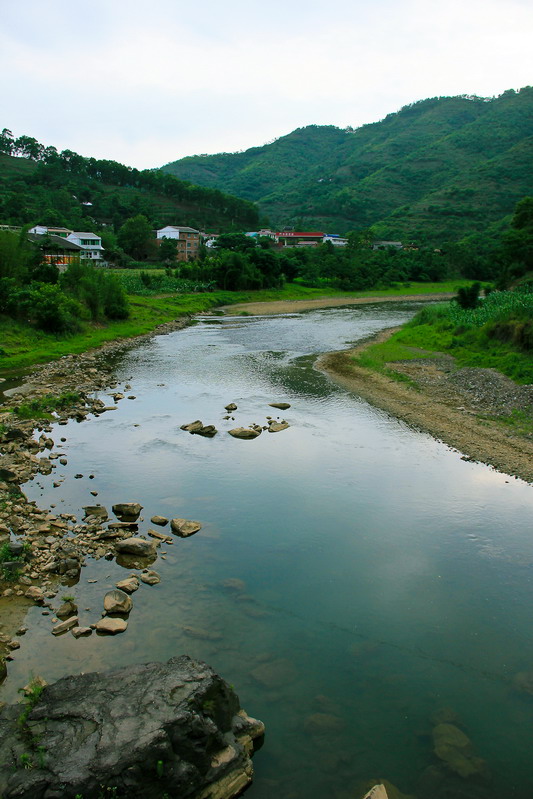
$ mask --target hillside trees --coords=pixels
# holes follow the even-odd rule
[[[155,241],[151,226],[145,216],[141,214],[137,215],[126,220],[119,230],[117,238],[119,244],[126,253],[136,260],[145,260],[155,254]]]

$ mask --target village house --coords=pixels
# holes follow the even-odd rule
[[[61,272],[65,271],[71,262],[78,261],[83,255],[83,248],[64,237],[53,234],[42,234],[27,232],[28,240],[37,244],[42,251],[45,262],[54,265]]]
[[[100,265],[106,265],[103,259],[104,248],[100,237],[92,232],[77,232],[66,228],[40,225],[36,225],[28,231],[30,235],[45,236],[51,237],[57,245],[56,239],[64,240],[77,246],[74,248],[64,248],[74,252],[77,248],[77,257],[98,261]],[[38,242],[38,238],[33,240]]]
[[[156,238],[159,243],[164,239],[174,239],[177,243],[176,261],[189,261],[198,259],[200,240],[200,232],[192,227],[168,225],[163,228],[156,231]]]

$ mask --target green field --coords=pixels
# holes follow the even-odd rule
[[[344,293],[331,289],[310,288],[294,284],[287,284],[281,289],[269,289],[260,291],[232,292],[215,291],[210,293],[137,296],[130,296],[130,319],[113,322],[104,325],[86,323],[82,332],[66,337],[61,337],[41,331],[0,316],[0,369],[3,373],[59,358],[66,354],[83,352],[111,340],[128,338],[149,332],[159,325],[187,315],[192,315],[222,305],[258,301],[293,300],[314,299],[324,297],[376,297],[399,296],[407,299],[410,295],[454,292],[458,286],[467,285],[469,281],[459,280],[445,283],[413,283],[408,286],[391,287],[386,290]]]

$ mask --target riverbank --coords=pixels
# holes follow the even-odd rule
[[[519,424],[515,424],[517,414],[523,414],[533,404],[533,386],[517,386],[514,382],[492,369],[470,368],[457,369],[451,356],[441,355],[404,362],[394,362],[387,365],[399,378],[371,370],[358,364],[356,359],[373,343],[386,340],[399,328],[393,328],[350,350],[322,355],[317,362],[316,368],[326,373],[336,382],[356,393],[367,401],[431,435],[463,453],[464,458],[485,463],[500,471],[533,483],[533,438],[531,432],[521,430]]]
[[[222,310],[238,315],[246,314],[255,315],[298,313],[304,311],[343,306],[375,303],[380,302],[398,302],[404,300],[433,302],[451,300],[457,292],[445,292],[414,294],[398,294],[388,295],[369,292],[367,296],[347,296],[325,297],[313,299],[297,300],[283,300],[264,302],[256,302],[240,303],[229,306],[223,306]]]
[[[331,307],[359,302],[396,301],[402,299],[446,299],[469,281],[460,280],[446,283],[416,283],[388,289],[360,292],[339,292],[329,288],[323,289],[306,287],[298,284],[287,284],[281,288],[238,292],[221,291],[175,295],[128,295],[130,315],[128,319],[101,324],[84,322],[82,332],[63,337],[42,331],[0,315],[0,374],[7,375],[40,363],[45,363],[68,354],[81,353],[112,342],[132,339],[145,334],[153,334],[163,325],[176,323],[193,315],[221,307],[232,313],[287,313],[317,307]]]

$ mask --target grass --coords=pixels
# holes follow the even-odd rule
[[[398,296],[407,298],[411,295],[453,292],[459,285],[465,285],[469,281],[454,281],[441,283],[413,283],[380,290],[372,290],[361,292],[342,292],[329,288],[310,288],[295,284],[286,284],[282,289],[268,289],[259,291],[194,293],[178,295],[130,296],[130,319],[104,324],[92,324],[86,323],[82,332],[66,337],[43,332],[4,317],[0,317],[0,371],[5,374],[31,365],[57,359],[66,354],[80,353],[110,341],[130,338],[149,332],[159,325],[189,315],[193,315],[221,305],[250,302],[285,300],[300,300],[327,297],[379,297]]]
[[[458,367],[494,368],[520,384],[533,383],[533,360],[530,350],[519,347],[511,341],[497,340],[493,332],[498,324],[500,329],[505,322],[510,325],[512,320],[521,320],[523,325],[533,317],[533,295],[510,292],[495,292],[487,297],[478,309],[462,311],[456,303],[439,304],[422,309],[417,316],[385,342],[371,345],[359,360],[360,364],[379,371],[386,368],[385,364],[400,360],[410,360],[445,353],[453,356]]]
[[[13,414],[22,419],[49,418],[52,412],[68,407],[80,400],[79,392],[66,391],[57,396],[47,395],[34,399],[27,403],[23,403],[11,410]]]

